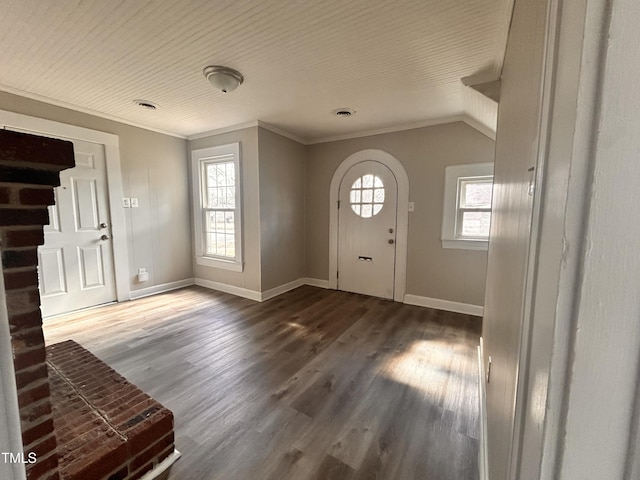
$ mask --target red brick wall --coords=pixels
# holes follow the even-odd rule
[[[43,243],[43,226],[49,222],[47,206],[54,203],[53,187],[59,185],[59,171],[75,166],[72,142],[0,130],[0,250],[5,287],[12,347],[18,392],[22,435],[25,457],[33,451],[37,456],[37,462],[26,465],[28,480],[51,480],[59,478],[55,436],[53,424],[48,373],[46,364],[37,276],[37,246]]]

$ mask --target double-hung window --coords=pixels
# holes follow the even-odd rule
[[[194,199],[194,222],[196,237],[196,264],[238,271],[242,271],[241,198],[240,177],[240,143],[235,143],[192,151],[192,164]]]
[[[445,187],[442,232],[442,248],[479,249],[487,249],[488,243],[491,214],[491,206],[493,183],[493,163],[484,163],[482,164],[456,165],[447,167],[445,173]]]

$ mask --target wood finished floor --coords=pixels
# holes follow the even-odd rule
[[[375,479],[398,480],[477,480],[478,416],[476,347],[481,328],[479,318],[380,300],[365,296],[305,286],[263,303],[195,287],[46,320],[44,329],[47,344],[73,338],[175,413],[176,445],[183,457],[173,466],[170,480],[307,480],[352,480]]]

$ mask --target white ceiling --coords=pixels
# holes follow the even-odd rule
[[[0,89],[157,130],[185,136],[259,120],[309,142],[361,132],[436,121],[466,114],[461,78],[474,75],[496,78],[501,70],[512,0],[422,0],[390,1],[368,0],[199,0],[0,0]],[[205,65],[226,65],[243,72],[245,83],[230,95],[217,92],[203,77]],[[160,105],[157,111],[148,111],[134,104],[133,99],[145,99]],[[358,112],[350,118],[334,117],[333,110],[349,106]]]

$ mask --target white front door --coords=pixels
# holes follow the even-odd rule
[[[112,246],[104,146],[100,144],[73,140],[76,166],[60,173],[61,185],[55,189],[55,205],[49,207],[50,224],[45,227],[45,244],[38,249],[40,291],[43,316],[49,316],[110,302],[116,300]]]
[[[393,299],[394,293],[397,215],[397,182],[391,170],[380,162],[367,160],[356,164],[347,171],[341,181],[339,192],[338,237],[338,289],[358,293],[385,298]]]

